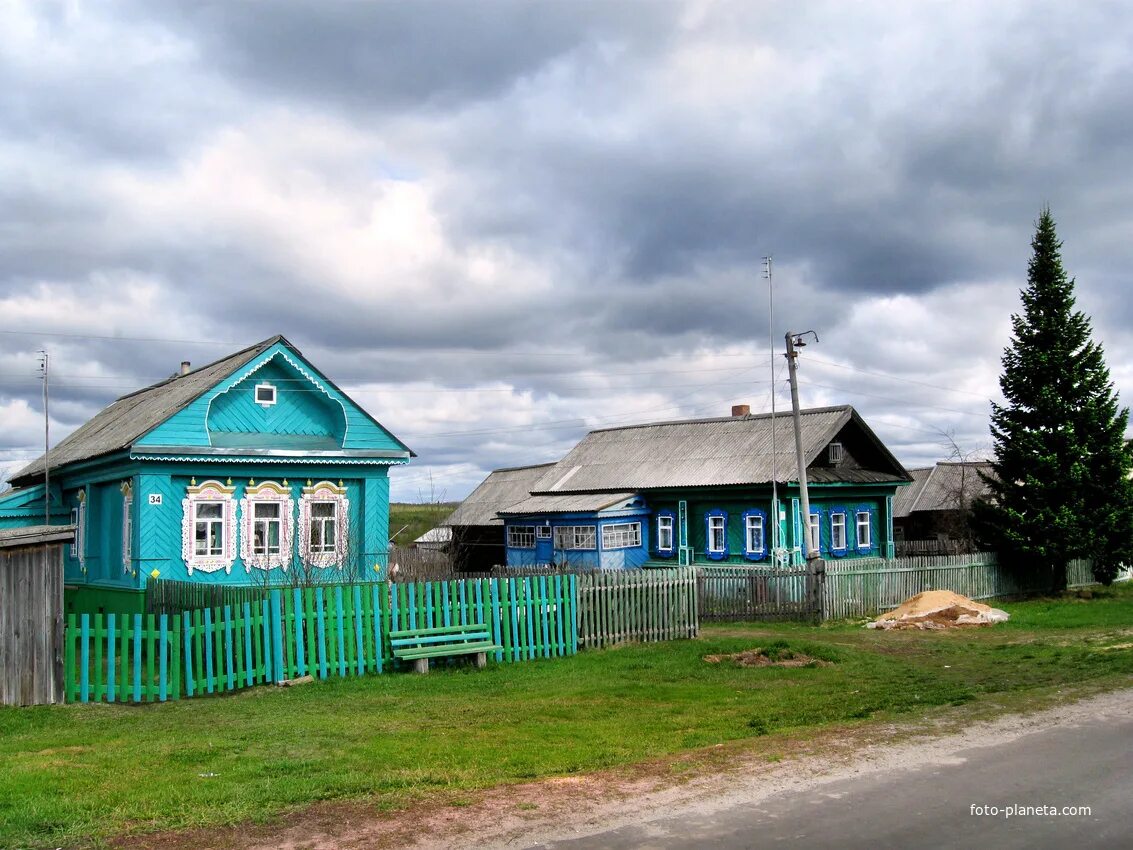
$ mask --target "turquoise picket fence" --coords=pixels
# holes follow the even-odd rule
[[[480,623],[490,626],[499,649],[493,654],[498,663],[574,655],[579,648],[576,621],[577,579],[573,576],[540,576],[534,577],[392,584],[385,582],[269,590],[263,598],[172,614],[69,614],[64,653],[65,693],[69,702],[146,702],[175,700],[310,676],[321,679],[382,672],[395,668],[388,637],[391,630]]]

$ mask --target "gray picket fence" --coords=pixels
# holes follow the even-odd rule
[[[1043,585],[1020,580],[1017,576],[999,565],[995,553],[984,553],[943,556],[915,556],[892,559],[863,559],[841,562],[827,562],[823,602],[823,619],[832,619],[871,616],[896,607],[913,595],[930,590],[950,590],[975,600],[1026,595],[1043,591]],[[1094,583],[1089,560],[1074,560],[1068,566],[1068,586],[1083,587]]]
[[[791,567],[784,569],[761,567],[737,567],[718,566],[697,568],[699,615],[704,620],[748,620],[811,619],[815,613],[813,604],[808,604],[808,575],[805,567]]]
[[[577,574],[577,616],[579,645],[586,648],[595,648],[630,641],[650,642],[696,637],[699,630],[696,571],[693,567],[642,571],[616,570]]]

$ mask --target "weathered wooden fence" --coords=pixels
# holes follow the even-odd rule
[[[808,575],[805,568],[774,569],[765,567],[703,567],[697,569],[699,615],[701,619],[720,620],[808,619],[816,616],[813,603],[807,604]]]
[[[265,596],[192,611],[144,615],[70,614],[65,639],[65,690],[67,701],[152,702],[223,692],[310,675],[319,678],[380,673],[394,666],[388,635],[391,630],[482,623],[489,625],[501,649],[493,654],[497,661],[510,662],[574,654],[578,647],[575,601],[578,586],[572,576],[397,584],[381,582],[269,590]]]
[[[74,537],[70,526],[63,529],[48,527],[8,530],[0,540],[0,705],[28,705],[49,704],[63,701],[63,666],[62,661],[63,545]]]
[[[236,586],[164,579],[149,579],[145,589],[145,612],[155,614],[172,614],[208,608],[221,608],[227,605],[238,607],[245,602],[256,602],[269,598],[272,588],[264,586]],[[275,589],[283,591],[289,589],[281,586]]]
[[[1045,584],[1031,580],[1022,580],[1013,572],[999,565],[995,554],[985,552],[959,555],[901,557],[893,560],[865,559],[837,562],[827,560],[823,604],[823,618],[828,619],[869,616],[894,608],[913,595],[928,590],[950,590],[976,600],[1033,594],[1045,590]],[[1089,560],[1074,560],[1068,566],[1068,586],[1079,587],[1094,583]]]
[[[613,570],[585,573],[575,576],[578,590],[578,641],[584,648],[595,648],[627,641],[659,641],[695,637],[699,630],[696,569],[692,568],[640,571]]]

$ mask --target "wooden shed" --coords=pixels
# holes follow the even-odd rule
[[[37,526],[0,530],[0,704],[21,706],[60,703],[64,700],[63,667],[63,548],[74,540],[74,526]]]

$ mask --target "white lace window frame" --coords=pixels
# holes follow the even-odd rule
[[[196,570],[206,573],[213,573],[222,569],[229,574],[236,557],[236,538],[237,534],[235,488],[213,480],[206,481],[198,486],[193,478],[183,501],[182,556],[190,576]],[[195,544],[197,504],[219,502],[222,506],[221,526],[222,530],[222,545],[220,554],[197,554]]]
[[[313,485],[309,482],[301,491],[299,518],[299,546],[300,556],[307,565],[321,568],[334,567],[342,568],[349,554],[349,502],[346,489],[342,484],[336,485],[328,481],[323,481]],[[335,505],[334,529],[335,539],[335,549],[330,552],[313,552],[311,532],[314,505],[328,503]]]
[[[276,568],[286,571],[291,563],[293,543],[293,513],[294,501],[286,478],[282,484],[272,481],[267,481],[257,484],[251,480],[245,489],[245,495],[240,502],[242,521],[241,555],[246,571],[250,572],[254,568],[266,571]],[[279,551],[274,553],[254,553],[255,533],[255,504],[278,503],[280,528]]]

